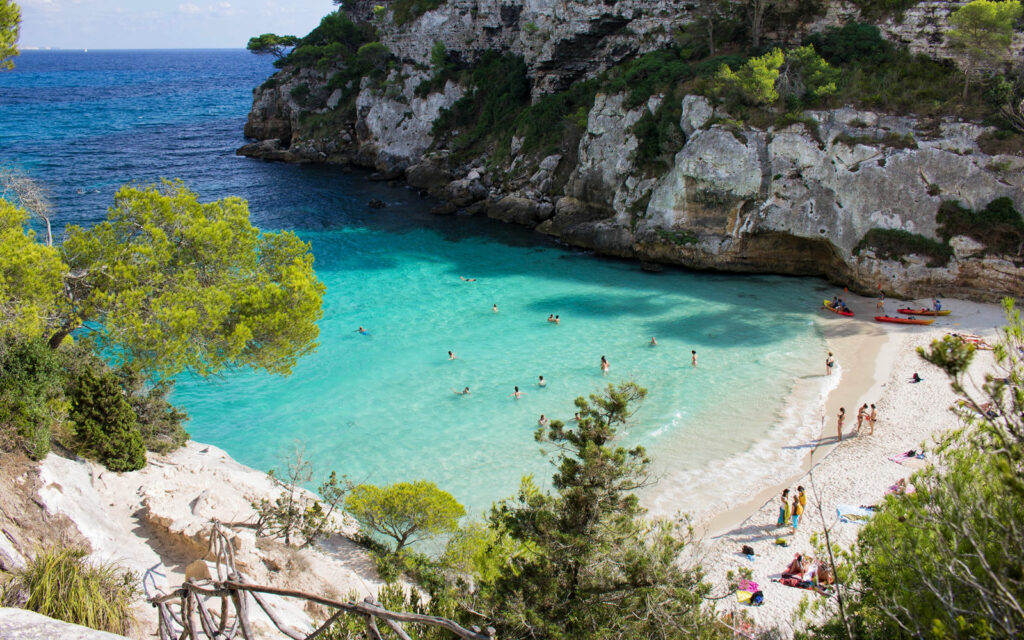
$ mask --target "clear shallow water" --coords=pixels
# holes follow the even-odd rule
[[[797,427],[803,418],[782,411],[796,381],[820,369],[823,342],[803,301],[820,299],[821,282],[773,277],[712,275],[668,270],[660,274],[642,273],[635,264],[606,260],[556,246],[539,235],[488,220],[429,216],[427,203],[406,188],[371,182],[333,167],[290,167],[234,157],[252,90],[272,71],[268,62],[242,51],[191,52],[25,52],[13,73],[0,74],[0,162],[19,164],[54,191],[57,223],[91,224],[102,217],[118,184],[179,176],[206,199],[235,194],[249,199],[254,223],[264,228],[292,228],[313,245],[318,275],[328,287],[319,351],[303,360],[289,379],[243,371],[212,380],[181,379],[173,399],[193,416],[188,428],[195,439],[221,446],[243,463],[263,469],[277,465],[281,452],[300,439],[321,470],[335,469],[358,481],[382,482],[429,477],[476,512],[513,492],[521,475],[532,473],[545,482],[552,471],[532,437],[539,415],[571,418],[573,398],[621,380],[635,380],[651,391],[624,440],[648,446],[660,473],[677,476],[688,471],[714,483],[714,468],[771,432]],[[763,447],[752,463],[771,466],[780,456]],[[369,210],[365,203],[375,197],[389,203],[385,210]],[[612,363],[607,377],[598,369],[601,354]],[[699,351],[700,367],[690,367],[690,348]],[[509,397],[516,384],[527,394],[517,401]],[[562,316],[558,327],[544,321],[551,312]],[[468,385],[474,393],[466,398],[451,391]],[[550,381],[544,390],[536,386],[538,374]],[[659,347],[646,345],[655,334]]]

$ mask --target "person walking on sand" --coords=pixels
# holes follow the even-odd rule
[[[876,312],[880,313],[881,315],[885,315],[885,295],[883,291],[879,291],[879,298],[876,304]]]
[[[691,350],[691,363],[693,367],[697,367],[698,363],[698,358],[697,354],[695,350]]]
[[[601,357],[601,363],[600,365],[602,373],[606,374],[610,370],[610,365],[608,361],[603,354]]]
[[[845,408],[841,407],[837,416],[837,441],[842,442],[842,437],[843,425],[845,418]]]
[[[826,359],[826,375],[829,376],[831,375],[835,364],[835,359],[832,352],[828,352],[828,355]]]
[[[864,421],[867,417],[868,411],[868,404],[864,403],[859,409],[857,415],[857,420],[856,433],[859,433],[861,428]]]
[[[876,409],[875,404],[870,404],[870,412],[868,418],[870,428],[869,435],[873,435],[874,430],[877,417],[877,413]]]
[[[783,490],[781,497],[781,503],[779,507],[779,516],[777,522],[777,526],[780,527],[786,526],[790,520],[790,508],[789,498],[790,490],[787,488]]]

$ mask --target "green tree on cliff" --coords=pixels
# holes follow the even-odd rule
[[[398,555],[406,545],[425,538],[455,531],[458,526],[458,520],[465,515],[464,507],[448,493],[438,488],[435,483],[422,480],[415,482],[400,482],[385,487],[363,484],[352,489],[345,502],[346,509],[360,524],[363,528],[394,539],[396,544],[393,552]]]
[[[180,181],[164,181],[156,186],[125,186],[118,191],[106,221],[89,228],[70,227],[60,252],[69,269],[64,294],[59,301],[59,321],[49,340],[54,349],[73,331],[81,327],[97,335],[103,344],[130,360],[152,377],[165,378],[186,370],[205,376],[227,368],[247,366],[287,375],[299,357],[315,349],[324,287],[315,276],[309,246],[290,232],[262,233],[250,224],[247,202],[235,196],[204,204]]]
[[[20,30],[21,14],[20,7],[11,0],[0,0],[0,70],[13,68],[13,62],[11,58],[20,54],[17,45]]]
[[[253,53],[259,55],[272,55],[278,59],[284,57],[291,49],[297,45],[300,39],[296,36],[290,35],[279,36],[272,33],[266,33],[256,37],[251,37],[247,44],[247,49]]]
[[[1022,7],[1019,0],[974,0],[951,13],[949,20],[952,27],[948,34],[952,45],[963,53],[965,60],[964,68],[965,76],[962,98],[966,99],[971,80],[978,75],[981,70],[995,65],[1004,60],[1008,54],[1013,35],[1014,24],[1022,16]]]
[[[557,494],[543,493],[527,478],[516,496],[494,506],[489,525],[512,541],[506,547],[516,551],[507,561],[507,569],[492,580],[481,579],[479,589],[483,607],[499,628],[499,637],[560,639],[585,638],[597,640],[617,638],[692,639],[728,637],[703,607],[708,588],[698,569],[683,567],[677,562],[685,544],[677,522],[645,520],[635,492],[648,483],[648,459],[642,447],[627,449],[613,444],[618,428],[627,422],[647,390],[630,382],[575,401],[582,419],[570,430],[560,421],[553,421],[548,430],[538,430],[536,439],[553,444],[559,451],[553,484]]]

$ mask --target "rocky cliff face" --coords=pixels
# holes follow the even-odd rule
[[[520,224],[606,254],[705,269],[821,275],[861,291],[874,291],[880,283],[889,294],[913,298],[937,293],[977,299],[1024,294],[1024,252],[1001,257],[966,235],[949,239],[953,257],[943,265],[910,252],[888,260],[861,241],[870,229],[900,230],[938,241],[941,232],[935,216],[942,201],[953,200],[975,210],[1004,195],[1024,212],[1024,154],[989,156],[977,145],[985,127],[951,119],[929,122],[850,109],[805,112],[797,123],[783,128],[738,127],[702,96],[685,96],[679,126],[681,147],[662,172],[637,166],[635,124],[646,114],[654,115],[665,98],[656,94],[644,105],[629,107],[625,94],[597,94],[580,137],[563,140],[557,152],[523,152],[523,140],[513,137],[507,156],[496,162],[488,157],[457,161],[432,136],[433,121],[468,90],[451,81],[425,96],[415,89],[431,75],[426,66],[434,41],[445,42],[451,55],[468,63],[488,47],[521,55],[528,66],[535,97],[594,74],[637,53],[665,47],[678,27],[693,20],[690,5],[638,0],[614,3],[450,1],[401,27],[388,27],[373,11],[374,3],[356,0],[353,15],[381,24],[381,40],[400,63],[383,82],[362,81],[353,111],[341,114],[340,91],[326,89],[330,70],[284,70],[256,92],[245,135],[261,141],[239,150],[244,155],[297,162],[337,162],[372,167],[388,178],[404,177],[411,185],[447,201],[435,211],[446,214],[461,209]],[[918,50],[941,55],[938,25],[955,5],[928,1],[911,8],[901,23],[891,19],[880,26],[888,36]],[[832,3],[807,29],[844,22],[857,10],[847,3]],[[798,39],[801,28],[787,34]]]

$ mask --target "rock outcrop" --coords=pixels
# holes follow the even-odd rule
[[[23,609],[7,608],[0,608],[0,638],[10,640],[127,640],[124,636],[95,630],[85,627],[64,622]]]
[[[446,215],[460,210],[526,226],[600,253],[702,269],[820,275],[866,293],[881,287],[891,295],[914,297],[936,294],[982,299],[1024,294],[1024,255],[998,255],[966,235],[947,239],[952,257],[943,264],[908,251],[889,259],[862,241],[871,229],[896,230],[944,243],[936,213],[946,199],[976,210],[1005,195],[1024,211],[1024,149],[1013,155],[987,155],[978,144],[987,128],[951,118],[923,121],[848,108],[803,112],[788,125],[759,128],[738,124],[703,96],[689,95],[682,99],[678,151],[658,171],[638,164],[638,121],[658,117],[666,97],[653,94],[645,104],[632,104],[625,93],[598,93],[577,137],[565,137],[556,151],[524,152],[524,140],[515,136],[501,158],[461,158],[434,137],[434,121],[469,90],[450,79],[439,90],[426,70],[434,42],[444,42],[452,58],[469,65],[488,48],[523,56],[535,98],[596,74],[636,54],[667,47],[675,30],[694,21],[693,7],[648,0],[598,4],[566,0],[527,3],[451,0],[401,26],[374,12],[375,2],[355,0],[349,12],[378,26],[380,39],[399,63],[382,82],[362,81],[352,113],[342,115],[337,90],[328,95],[322,70],[284,70],[256,92],[245,134],[260,140],[239,150],[243,155],[295,162],[333,162],[371,167],[385,178],[405,177],[410,185],[445,201],[432,212]],[[952,55],[941,35],[946,16],[958,5],[927,0],[907,10],[902,20],[886,17],[878,25],[887,38],[938,58]],[[777,41],[797,41],[803,33],[858,19],[858,9],[848,2],[832,1],[821,14],[770,36]],[[313,129],[301,123],[309,116],[329,120],[332,125]],[[309,92],[315,108],[302,107],[294,97]]]

